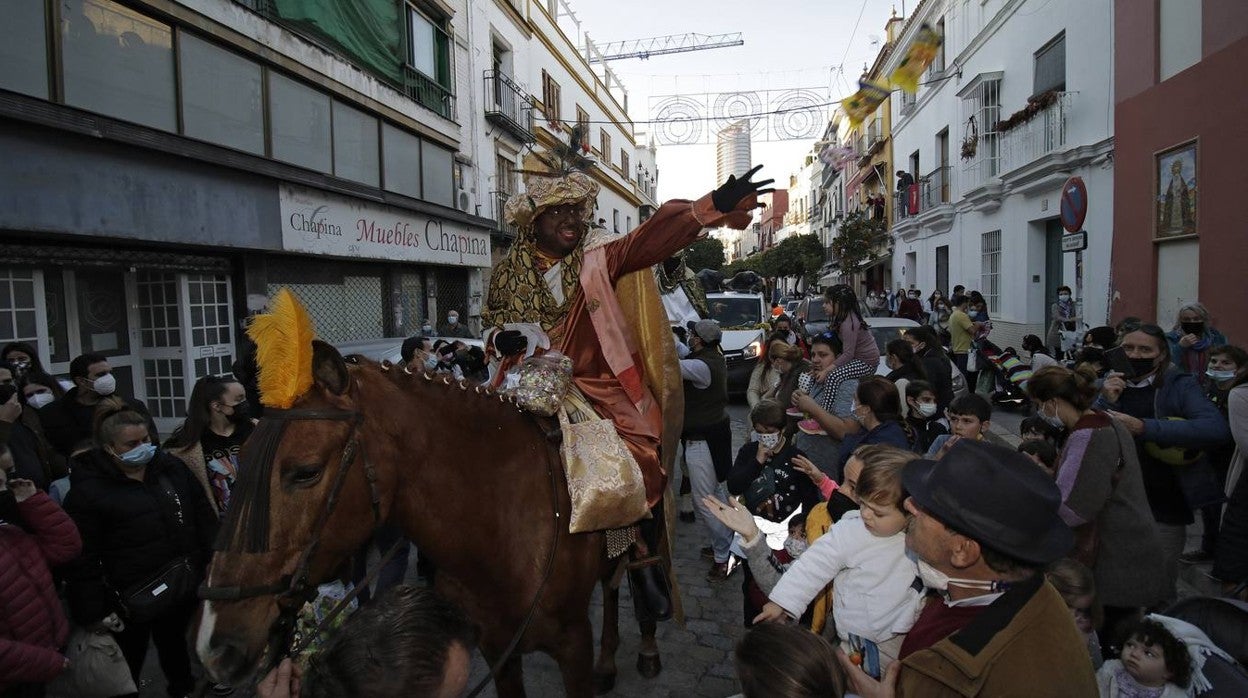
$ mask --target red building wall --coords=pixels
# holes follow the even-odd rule
[[[1202,61],[1163,82],[1158,82],[1157,3],[1137,0],[1115,0],[1115,159],[1113,268],[1114,299],[1110,310],[1114,321],[1132,315],[1153,320],[1157,305],[1157,243],[1153,242],[1155,183],[1154,153],[1195,138],[1199,139],[1197,169],[1199,248],[1199,300],[1208,306],[1217,324],[1233,342],[1248,347],[1248,293],[1245,289],[1245,267],[1248,262],[1248,216],[1243,205],[1248,199],[1248,90],[1244,89],[1248,72],[1248,3],[1243,0],[1204,0],[1202,10]],[[1167,330],[1174,318],[1158,319]]]

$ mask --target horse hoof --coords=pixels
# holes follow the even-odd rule
[[[616,678],[616,674],[601,674],[595,673],[593,677],[594,689],[595,695],[603,695],[612,691],[615,685]]]
[[[639,653],[637,661],[637,670],[643,678],[649,679],[658,676],[662,669],[662,664],[660,655]]]

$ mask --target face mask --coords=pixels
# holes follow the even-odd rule
[[[427,336],[432,334],[432,326],[427,323],[422,326],[422,332]]]
[[[1045,411],[1043,404],[1038,412],[1038,416],[1045,422],[1051,426],[1060,429],[1064,429],[1066,424],[1058,417],[1056,408],[1055,406],[1053,415],[1049,415]]]
[[[453,325],[458,323],[458,316],[452,315],[447,317],[448,323]]]
[[[1233,379],[1236,375],[1236,371],[1219,371],[1211,368],[1206,370],[1206,375],[1212,379],[1219,382]]]
[[[55,400],[53,394],[49,392],[32,394],[27,400],[27,404],[34,409],[40,409]]]
[[[1199,336],[1203,335],[1205,326],[1204,322],[1181,322],[1181,328],[1185,334],[1190,334]]]
[[[249,418],[249,406],[248,401],[244,399],[233,406],[233,412],[230,416],[231,419],[237,421],[245,420]]]
[[[773,450],[779,442],[781,437],[781,433],[766,433],[756,432],[759,445],[768,450]]]
[[[8,364],[15,377],[21,377],[30,369],[30,360],[14,360],[8,362]]]
[[[439,362],[437,356],[430,354],[424,361],[424,368],[429,371],[434,371],[437,367]]]
[[[934,403],[917,403],[916,410],[917,414],[925,419],[930,418],[936,414],[937,410],[937,405]]]
[[[925,586],[934,590],[944,592],[952,584],[963,588],[987,591],[1000,591],[1003,587],[999,582],[953,578],[938,570],[921,559],[917,559],[919,575]]]
[[[116,380],[111,373],[99,377],[92,382],[92,390],[101,396],[108,396],[113,394],[116,389]]]
[[[116,457],[121,461],[123,468],[130,469],[136,469],[147,465],[152,459],[157,451],[157,447],[151,443],[144,443],[131,450]]]
[[[857,422],[862,423],[862,419],[858,410],[860,406],[856,401],[852,403],[851,408],[850,417]]]
[[[784,543],[784,548],[791,558],[796,559],[800,557],[808,548],[809,544],[806,540],[789,536]]]
[[[1155,367],[1155,360],[1150,358],[1140,358],[1136,359],[1128,359],[1137,379],[1142,378],[1154,371]]]
[[[1069,301],[1071,297],[1069,294],[1059,294],[1058,297],[1059,300],[1065,302],[1065,301]]]

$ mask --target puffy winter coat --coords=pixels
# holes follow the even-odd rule
[[[154,576],[171,561],[186,554],[202,569],[209,559],[218,521],[215,509],[206,499],[202,487],[181,461],[160,450],[148,465],[143,482],[127,477],[107,453],[98,448],[80,455],[72,461],[70,491],[65,500],[65,508],[83,533],[83,556],[66,570],[67,595],[75,621],[86,626],[121,608],[119,595]],[[165,476],[178,496],[181,522],[170,497],[165,494],[159,477]]]
[[[62,671],[64,660],[58,649],[67,641],[68,628],[49,568],[78,557],[83,543],[72,519],[43,492],[39,492],[17,505],[23,522],[30,533],[11,522],[0,523],[0,693],[14,683],[43,683],[51,680]]]

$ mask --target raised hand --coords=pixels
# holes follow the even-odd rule
[[[727,214],[733,212],[746,197],[754,198],[761,194],[773,192],[773,188],[762,188],[774,183],[775,179],[768,179],[757,182],[751,181],[751,177],[761,169],[762,165],[758,165],[747,172],[740,180],[734,175],[730,175],[726,181],[711,193],[713,205],[719,212]]]

